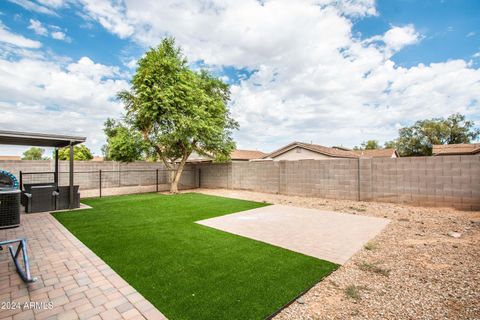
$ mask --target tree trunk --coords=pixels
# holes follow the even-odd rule
[[[175,172],[173,180],[171,184],[170,192],[175,194],[178,193],[178,184],[180,180],[185,164],[189,156],[189,154],[184,154],[184,155],[180,163]]]

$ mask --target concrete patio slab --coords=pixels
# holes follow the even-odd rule
[[[199,221],[196,223],[231,233],[257,240],[307,255],[339,264],[343,264],[367,242],[378,234],[391,220],[387,219],[303,208],[280,205],[273,205]]]
[[[26,238],[28,246],[32,276],[39,278],[35,283],[25,284],[16,272],[14,264],[6,247],[0,254],[0,319],[110,319],[167,319],[157,309],[123,279],[103,261],[75,237],[48,213],[21,214],[21,226],[15,229],[0,229],[0,240]],[[74,211],[68,214],[77,214]]]

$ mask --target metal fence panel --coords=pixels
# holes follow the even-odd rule
[[[137,193],[169,191],[173,174],[173,170],[157,169],[137,169],[135,170],[108,170],[78,171],[74,172],[74,184],[79,186],[82,197],[92,197],[108,195],[115,195]],[[21,184],[36,183],[54,183],[54,172],[22,172],[21,170],[20,175]],[[196,169],[185,169],[179,183],[179,189],[189,189],[197,187]],[[69,184],[69,173],[62,170],[59,174],[59,186],[65,186]]]

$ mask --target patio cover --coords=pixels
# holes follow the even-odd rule
[[[73,146],[82,143],[86,141],[86,137],[82,137],[63,135],[36,133],[0,130],[0,144],[9,145],[21,145],[43,147],[55,147],[55,170],[54,179],[57,184],[58,182],[58,173],[59,169],[58,160],[58,148],[69,147],[70,149],[69,171],[70,203],[70,208],[73,207],[74,166]]]
[[[78,137],[74,136],[60,135],[37,133],[20,132],[0,130],[0,144],[9,145],[24,145],[28,146],[51,147],[62,148],[71,145],[75,145],[86,141],[86,137]]]

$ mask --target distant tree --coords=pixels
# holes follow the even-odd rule
[[[174,193],[178,192],[178,184],[188,158],[193,151],[201,155],[209,154],[215,157],[228,157],[236,145],[231,136],[232,130],[238,128],[238,123],[230,117],[227,105],[230,98],[229,85],[205,71],[196,72],[190,69],[186,59],[171,37],[162,40],[158,47],[150,49],[139,61],[137,70],[131,82],[131,90],[119,92],[118,97],[124,104],[126,113],[124,126],[139,133],[147,147],[147,155],[155,154],[166,166],[174,172],[170,191]]]
[[[107,161],[113,160],[111,158],[110,160],[109,153],[109,148],[108,144],[104,144],[101,148],[102,155],[104,160]]]
[[[86,146],[82,144],[83,145],[78,145],[74,146],[74,160],[89,160],[93,159],[93,156],[90,150]],[[65,148],[59,149],[59,160],[69,160],[70,158],[70,153],[69,146]]]
[[[381,147],[378,141],[376,140],[368,140],[363,142],[362,142],[360,147],[356,146],[355,145],[354,150],[363,150],[380,149]]]
[[[393,142],[397,145],[397,150],[401,156],[427,156],[432,154],[432,145],[437,144],[449,144],[468,143],[478,138],[480,134],[480,130],[474,127],[474,122],[465,120],[465,116],[458,113],[450,115],[447,119],[441,118],[436,118],[416,121],[412,126],[401,128],[399,131],[399,137]]]
[[[47,157],[43,157],[43,155],[45,151],[45,149],[37,147],[31,147],[23,153],[22,160],[44,160],[48,159]]]
[[[104,131],[107,137],[107,144],[102,147],[102,151],[105,159],[123,162],[132,162],[138,160],[142,160],[144,155],[148,149],[139,132],[132,129],[123,124],[112,119],[108,119],[104,124]]]
[[[393,141],[386,141],[384,144],[384,148],[389,149],[396,149],[397,147],[396,141],[392,140]]]

